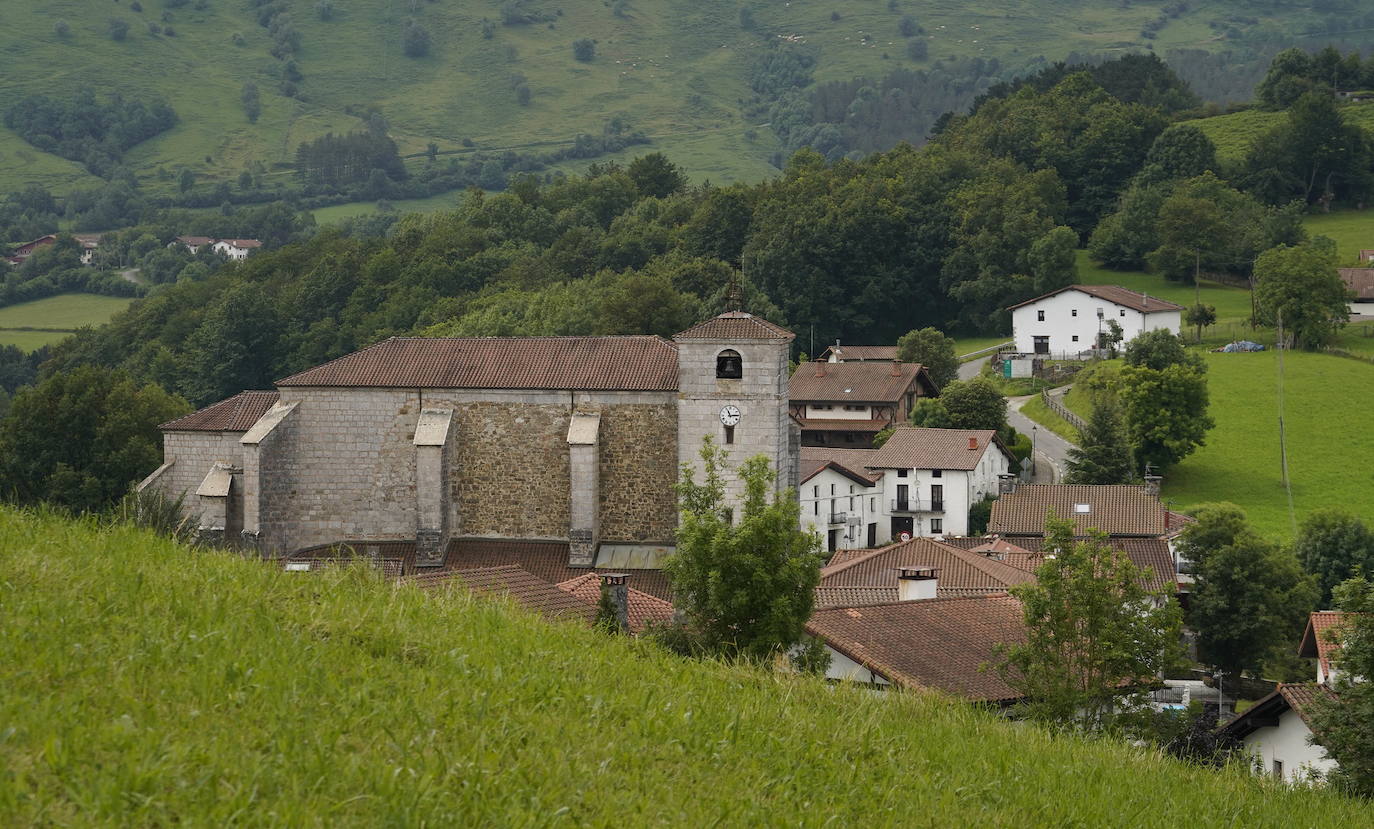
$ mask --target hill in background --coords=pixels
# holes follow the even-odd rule
[[[699,179],[757,180],[770,175],[780,144],[769,124],[768,104],[780,90],[760,91],[754,77],[758,57],[779,44],[814,60],[813,83],[876,81],[898,68],[942,74],[924,95],[936,109],[958,108],[990,85],[1059,59],[1152,49],[1170,60],[1206,98],[1244,100],[1273,53],[1284,46],[1361,45],[1355,10],[1329,4],[1321,11],[1278,4],[1216,0],[1193,3],[1139,2],[1105,5],[1087,0],[1015,0],[974,6],[948,1],[918,4],[907,0],[795,0],[789,3],[646,0],[570,4],[547,0],[185,0],[10,0],[9,17],[25,23],[0,30],[8,83],[0,90],[0,111],[33,93],[68,98],[82,87],[165,98],[181,117],[177,127],[129,150],[124,161],[145,184],[169,190],[178,171],[191,169],[202,182],[231,182],[244,170],[287,176],[297,145],[326,133],[361,129],[374,111],[385,119],[404,153],[421,154],[432,141],[442,154],[570,141],[579,133],[598,134],[616,117],[653,137],[655,145]],[[31,146],[10,130],[0,129],[0,192],[37,182],[57,192],[99,183],[79,165]],[[286,13],[297,47],[283,60],[270,54],[280,38],[259,22],[267,9]],[[246,81],[260,88],[261,117],[249,124],[240,99]],[[577,60],[572,45],[581,38],[595,40],[592,60]],[[406,56],[416,29],[428,39],[425,56]],[[111,20],[129,24],[123,41],[111,38]]]

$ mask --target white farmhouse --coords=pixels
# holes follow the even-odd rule
[[[1009,474],[1014,458],[992,430],[966,430],[899,427],[882,447],[875,451],[868,463],[869,470],[884,472],[879,488],[882,494],[880,504],[888,509],[887,525],[878,527],[876,540],[881,543],[908,537],[964,536],[968,534],[968,512],[971,506],[988,496],[998,496],[1000,476]]]
[[[1359,268],[1339,268],[1338,272],[1348,291],[1350,291],[1349,312],[1352,316],[1365,316],[1374,315],[1374,268],[1363,267]],[[1362,250],[1362,255],[1371,252]]]
[[[801,508],[800,523],[803,530],[817,534],[822,539],[822,548],[828,552],[845,549],[872,548],[888,537],[885,526],[888,513],[883,509],[882,472],[867,469],[866,464],[877,451],[869,449],[840,449],[825,447],[802,447],[800,455],[800,483],[798,492]]]
[[[1124,331],[1124,343],[1145,332],[1161,328],[1179,334],[1182,306],[1119,286],[1101,285],[1072,285],[1011,307],[1016,351],[1027,354],[1052,354],[1075,353],[1095,348],[1100,334],[1109,333],[1108,321],[1116,321]]]
[[[233,260],[243,260],[252,252],[261,247],[262,243],[258,240],[252,239],[222,239],[214,242],[213,249]]]

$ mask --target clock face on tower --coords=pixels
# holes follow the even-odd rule
[[[738,407],[731,405],[726,405],[720,411],[720,419],[723,425],[728,426],[734,426],[738,424],[741,418],[741,413]]]

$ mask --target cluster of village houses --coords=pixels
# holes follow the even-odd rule
[[[262,246],[261,241],[254,239],[221,239],[199,236],[180,236],[167,247],[183,246],[193,254],[197,253],[202,247],[209,246],[216,252],[232,260],[242,260]],[[38,250],[53,244],[58,240],[58,234],[48,234],[14,246],[3,259],[13,266],[20,266]],[[82,265],[93,265],[102,234],[79,234],[71,234],[82,249],[81,260]]]
[[[826,645],[832,678],[894,688],[934,689],[994,707],[1012,705],[1020,695],[993,669],[998,647],[1027,639],[1021,608],[1008,589],[1029,582],[1053,551],[1044,548],[1047,514],[1071,520],[1080,535],[1096,529],[1150,575],[1152,587],[1186,596],[1190,582],[1173,542],[1190,520],[1160,503],[1157,479],[1136,487],[1029,484],[1013,472],[1015,459],[993,431],[919,428],[903,425],[916,399],[940,393],[924,367],[900,361],[891,346],[834,346],[818,361],[789,366],[793,333],[757,316],[731,310],[667,339],[652,336],[508,338],[393,338],[278,381],[273,389],[249,390],[164,425],[164,462],[139,488],[181,498],[208,539],[253,550],[290,571],[305,572],[361,559],[392,577],[430,587],[454,584],[481,595],[503,595],[540,614],[591,623],[604,589],[630,633],[673,618],[672,589],[661,566],[672,552],[679,507],[672,487],[685,469],[702,475],[701,446],[709,438],[736,462],[762,454],[778,474],[778,492],[795,491],[804,531],[816,533],[826,555],[807,631]],[[1314,614],[1303,653],[1320,658],[1316,684],[1284,685],[1226,727],[1249,744],[1271,772],[1289,779],[1330,762],[1305,742],[1307,705],[1330,686],[1330,646],[1322,633],[1340,622],[1335,613]],[[1017,308],[1017,336],[1032,354],[1054,346],[1053,337],[1085,337],[1107,318],[1120,320],[1128,339],[1147,329],[1178,326],[1178,306],[1112,286],[1074,286]],[[992,497],[986,533],[969,535],[969,509]],[[736,508],[742,503],[742,486],[729,475],[725,500]],[[873,435],[895,426],[879,449]]]

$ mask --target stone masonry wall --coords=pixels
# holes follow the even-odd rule
[[[670,403],[649,405],[611,405],[602,409],[599,437],[600,467],[600,537],[606,541],[641,541],[667,543],[673,540],[677,523],[677,504],[673,487],[678,475],[677,444],[677,407]]]
[[[232,432],[169,432],[164,434],[164,461],[176,461],[158,483],[159,490],[172,499],[184,494],[186,508],[193,513],[197,510],[196,490],[216,462],[238,467],[242,465],[242,447],[239,441],[244,433]]]

